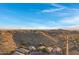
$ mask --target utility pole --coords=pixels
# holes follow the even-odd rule
[[[67,43],[69,43],[68,39],[68,35],[66,35],[66,55],[69,55],[69,44]]]
[[[65,54],[68,55],[69,55],[69,33],[63,32],[65,39]]]

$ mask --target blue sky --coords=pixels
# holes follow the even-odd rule
[[[12,29],[10,28],[15,29],[55,29],[66,28],[74,26],[79,26],[79,4],[77,3],[78,4],[74,3],[34,3],[36,4],[32,3],[0,3],[0,28],[5,28],[9,29],[7,28]]]

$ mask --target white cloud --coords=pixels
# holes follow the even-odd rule
[[[50,5],[60,8],[68,8],[59,4],[53,3]]]
[[[70,24],[78,24],[79,22],[79,16],[76,16],[72,17],[63,19],[60,21],[61,23]]]
[[[1,27],[0,25],[0,29],[58,29],[60,27],[56,26],[52,27],[48,26],[34,26],[30,27],[29,25],[29,27],[21,26],[23,27],[19,26],[10,26],[4,27],[6,26]]]
[[[75,11],[79,11],[79,8],[72,8],[69,10]]]
[[[79,13],[79,9],[77,8],[71,8],[67,6],[64,6],[60,4],[54,3],[51,4],[53,8],[54,6],[58,8],[45,9],[40,12],[47,13],[60,12],[62,10],[65,11],[69,11],[67,12],[63,12],[62,14],[71,12],[78,13]],[[60,14],[61,14],[62,13],[60,13]]]
[[[52,8],[50,9],[46,9],[42,10],[43,13],[47,13],[56,12],[64,9],[67,8],[58,4],[53,4],[55,3],[51,4],[52,6],[53,8],[53,6],[58,7],[56,9]]]
[[[50,9],[42,10],[43,13],[51,13],[56,12],[64,9],[62,8],[57,8],[55,9]]]

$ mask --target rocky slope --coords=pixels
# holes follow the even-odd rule
[[[69,44],[69,50],[72,51],[70,50],[74,48],[74,47],[78,48],[79,44],[79,32],[78,31],[74,31],[62,30],[0,30],[0,54],[8,54],[16,50],[16,48],[25,47],[25,48],[32,45],[35,46],[37,46],[41,43],[48,46],[52,46],[56,45],[62,48],[62,49],[67,46],[65,46],[66,44],[66,40],[67,40],[66,36],[68,36]]]
[[[5,31],[1,31],[0,34],[0,54],[8,54],[14,51],[15,51],[16,47],[16,45],[12,37],[13,37],[11,33]]]

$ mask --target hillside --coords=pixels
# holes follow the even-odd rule
[[[41,43],[47,46],[55,46],[56,45],[62,48],[62,50],[65,46],[66,48],[66,40],[67,40],[66,36],[68,36],[69,44],[69,51],[71,52],[72,49],[75,48],[77,49],[79,45],[79,32],[78,31],[74,31],[62,30],[0,30],[0,54],[6,54],[8,52],[9,53],[16,50],[16,48],[18,48],[22,47],[22,46],[26,48],[26,47],[31,46],[36,46],[36,47]]]
[[[6,31],[0,31],[0,54],[8,54],[14,51],[17,47],[16,48],[16,43],[14,42],[12,38],[12,34]]]

